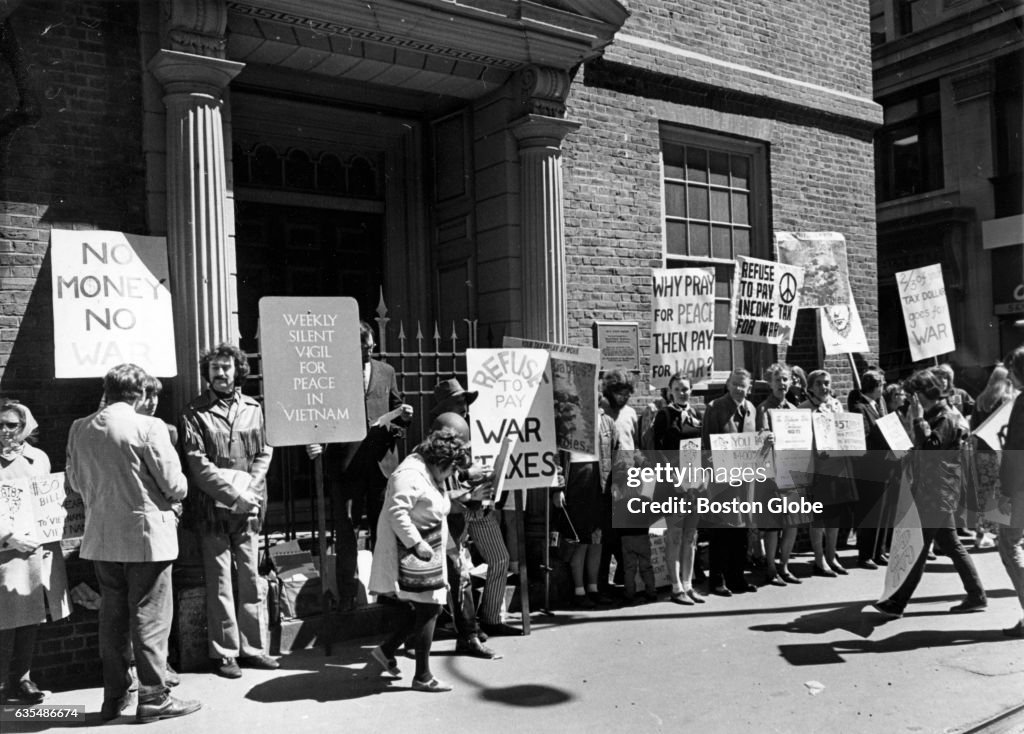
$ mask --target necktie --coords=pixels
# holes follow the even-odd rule
[[[745,412],[742,406],[737,406],[736,412],[734,413],[733,420],[738,430],[742,432],[742,429],[745,417]]]

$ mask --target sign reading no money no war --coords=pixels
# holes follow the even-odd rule
[[[55,229],[51,231],[51,246],[55,373],[56,378],[102,377],[111,367],[128,362],[137,364],[153,375],[167,377],[176,375],[174,335],[166,244],[165,238],[140,236],[108,231],[74,231]]]
[[[509,348],[505,349],[466,349],[468,389],[480,391],[478,397],[470,407],[471,440],[473,458],[490,465],[498,453],[506,437],[512,435],[518,439],[510,457],[504,489],[513,490],[551,486],[556,482],[558,462],[553,396],[548,352],[540,349]]]
[[[694,383],[711,379],[713,366],[713,348],[715,319],[714,300],[715,277],[713,268],[683,268],[679,269],[660,269],[652,271],[652,326],[651,383],[656,387],[665,387],[674,373],[682,370]]]
[[[357,301],[347,297],[302,298],[264,297],[259,302],[260,344],[264,377],[264,401],[268,442],[273,446],[305,445],[315,443],[361,441],[367,434]]]
[[[738,256],[734,275],[731,314],[730,337],[740,340],[772,344],[788,344],[791,339],[800,303],[800,296],[804,274],[803,268],[782,263]]]

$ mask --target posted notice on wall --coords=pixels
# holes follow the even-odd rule
[[[708,380],[712,377],[715,316],[714,300],[715,276],[713,268],[684,268],[680,269],[656,269],[652,274],[651,384],[656,387],[667,387],[671,376],[682,370],[694,384]]]
[[[801,293],[800,306],[804,308],[815,308],[834,305],[845,305],[850,302],[851,294],[845,238],[840,232],[775,232],[775,243],[778,260],[783,263],[803,267],[804,277]]]
[[[54,322],[54,363],[56,378],[102,377],[110,368],[123,363],[135,363],[156,377],[171,377],[177,374],[174,332],[166,242],[165,238],[134,235],[111,231],[83,231],[52,229],[51,233],[52,291]]]
[[[509,459],[504,488],[509,491],[556,485],[559,464],[553,394],[548,351],[539,349],[504,348],[500,349],[467,349],[466,354],[468,389],[480,391],[478,397],[469,407],[473,458],[488,464],[493,462],[507,436],[512,435],[517,439]]]
[[[260,346],[264,376],[264,405],[268,443],[273,446],[305,445],[315,443],[361,441],[366,435],[366,421],[358,306],[354,299],[346,297],[263,297],[259,303]]]
[[[848,304],[842,305],[822,306],[819,310],[820,333],[824,349],[825,355],[861,353],[870,351],[867,339],[856,305],[855,301],[852,297]]]
[[[740,340],[778,345],[790,343],[800,302],[800,293],[804,277],[802,268],[777,262],[741,256],[737,258],[733,284],[733,295],[731,311],[730,337]]]
[[[502,342],[504,347],[543,349],[548,351],[553,393],[557,445],[559,449],[592,456],[596,459],[599,408],[597,395],[598,376],[602,354],[597,348],[583,347],[510,337],[505,337]]]
[[[895,273],[912,359],[918,361],[955,351],[955,344],[941,266],[936,264],[920,268]]]
[[[0,517],[5,525],[12,529],[14,535],[27,537],[41,544],[81,538],[84,531],[84,506],[79,495],[65,492],[65,473],[59,472],[40,477],[0,480]]]

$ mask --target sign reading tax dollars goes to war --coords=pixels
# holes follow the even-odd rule
[[[468,389],[480,392],[470,408],[471,444],[474,458],[490,465],[508,435],[517,438],[506,475],[505,489],[512,490],[551,486],[556,482],[558,461],[553,397],[548,352],[540,349],[509,348],[505,349],[468,349],[466,354]]]
[[[263,297],[259,302],[260,344],[264,377],[265,412],[268,442],[273,446],[305,445],[315,443],[361,441],[366,435],[366,423],[359,327],[358,303],[347,297],[311,298]]]
[[[53,300],[55,376],[59,378],[100,377],[115,365],[129,362],[137,364],[152,374],[163,377],[176,376],[175,344],[165,238],[133,235],[110,231],[76,231],[53,229],[51,233],[52,295]]]
[[[713,365],[714,305],[715,274],[712,268],[683,268],[679,269],[661,269],[652,271],[652,347],[651,356],[652,384],[656,387],[666,387],[672,375],[681,371],[694,382],[700,382],[711,378]]]

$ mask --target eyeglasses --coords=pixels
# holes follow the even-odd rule
[[[19,430],[22,425],[20,422],[0,422],[0,427],[10,430]]]

